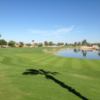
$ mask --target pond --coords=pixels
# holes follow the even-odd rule
[[[89,51],[77,49],[63,49],[65,50],[61,50],[57,51],[55,55],[65,57],[69,58],[67,57],[72,58],[76,58],[89,59],[96,59],[100,60],[100,51],[94,50],[89,50]]]

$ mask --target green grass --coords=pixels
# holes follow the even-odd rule
[[[54,71],[59,72],[59,74],[54,76],[56,78],[75,89],[83,95],[87,97],[91,100],[100,100],[100,60],[88,60],[82,59],[68,58],[58,57],[52,54],[47,53],[43,52],[43,48],[1,48],[0,51],[0,100],[82,100],[67,90],[61,87],[57,84],[55,83],[51,80],[47,80],[43,75],[29,76],[22,75],[22,74],[25,70],[29,68],[38,69],[42,69],[50,71]]]

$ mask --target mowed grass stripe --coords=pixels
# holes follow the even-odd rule
[[[72,67],[74,70],[78,70],[82,69],[82,60],[80,59],[74,59],[76,58],[72,59]]]
[[[37,57],[37,59],[33,59],[32,61],[36,62],[40,62],[41,64],[41,62],[51,58],[53,57],[51,55],[47,56],[49,55],[45,56]]]
[[[87,72],[88,75],[94,78],[99,78],[100,74],[100,68],[99,64],[98,64],[94,61],[91,62],[90,60],[88,61],[89,60],[85,60],[85,64],[88,66],[89,72]]]
[[[63,63],[62,66],[63,71],[66,72],[67,72],[72,70],[72,63],[73,59],[71,58],[66,58]]]
[[[30,57],[26,56],[27,57],[22,57],[22,54],[21,56],[17,56],[19,57],[19,62],[22,58],[23,60],[22,61],[26,60],[24,61],[26,61],[25,64],[28,60],[31,64],[34,63],[32,64],[37,63],[42,63],[40,62],[47,60],[45,59],[50,59],[51,57],[51,55],[45,55],[41,54],[43,55],[38,54],[34,56],[32,54]]]
[[[44,59],[40,62],[43,64],[47,64],[48,65],[52,64],[58,60],[58,59],[59,58],[55,57],[50,56],[50,57],[44,60]]]
[[[0,75],[0,87],[1,85],[0,90],[0,100],[7,100],[5,99],[10,100],[18,100],[22,99],[22,98],[25,94],[24,95],[24,91],[19,90],[12,82],[9,76],[6,74],[9,74],[5,72],[7,71],[3,70],[2,71]],[[2,64],[2,66],[3,66],[3,65]]]
[[[92,70],[93,69],[95,71],[100,71],[100,62],[96,61],[86,61]]]
[[[1,69],[0,78],[0,100],[46,100],[71,100],[79,100],[77,96],[74,95],[65,89],[61,87],[56,83],[51,80],[47,80],[43,75],[22,75],[22,74],[25,70],[30,68],[37,69],[43,69],[47,71],[56,72],[60,73],[58,74],[53,76],[56,78],[61,81],[70,86],[79,92],[83,95],[87,97],[89,97],[90,100],[99,100],[100,88],[100,77],[99,79],[100,73],[100,69],[99,64],[100,66],[100,61],[96,60],[86,60],[71,58],[66,58],[55,56],[51,54],[45,53],[42,52],[42,48],[34,48],[34,50],[31,48],[25,49],[27,48],[21,49],[20,48],[18,49],[14,48],[12,51],[12,49],[1,49],[1,51],[0,52],[3,53],[2,56],[0,56],[2,60],[1,61],[6,57],[6,58],[7,59],[0,63],[0,71]],[[4,51],[2,52],[1,52],[2,50]],[[47,94],[49,93],[50,95]]]
[[[55,56],[56,57],[53,57],[49,60],[45,62],[49,65],[54,65],[62,59],[59,59],[59,58]]]
[[[21,58],[32,59],[30,60],[34,59],[33,60],[43,57],[43,54],[33,54],[29,53],[27,54],[16,54],[16,56]]]
[[[62,58],[60,58],[56,60],[53,64],[54,67],[57,68],[63,67],[63,63],[64,64],[66,60]]]
[[[89,60],[84,60],[81,63],[82,64],[83,70],[87,70],[88,71],[88,70],[92,70],[91,64],[89,63],[90,62],[92,63],[92,61]],[[94,62],[93,62],[94,63]]]

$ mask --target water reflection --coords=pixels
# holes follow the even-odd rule
[[[82,50],[74,48],[74,50],[73,48],[74,53],[79,53],[81,51],[82,56],[85,57],[87,56],[87,51],[86,50]]]
[[[80,49],[73,48],[75,49],[72,50],[76,53],[80,52]]]
[[[87,55],[87,51],[83,50],[82,49],[82,54],[85,58]]]
[[[66,57],[77,58],[81,58],[94,59],[100,59],[100,51],[98,50],[82,50],[75,48],[73,49],[71,49],[61,50],[56,53],[56,55]]]
[[[100,50],[98,53],[98,56],[100,56]]]

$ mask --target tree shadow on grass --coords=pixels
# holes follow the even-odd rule
[[[23,71],[23,75],[43,75],[47,78],[45,79],[50,79],[51,80],[63,88],[67,90],[75,95],[83,100],[90,100],[88,98],[84,96],[80,93],[77,91],[72,87],[57,79],[52,75],[54,75],[58,74],[58,72],[54,72],[46,71],[42,69],[36,70],[38,69],[27,69],[24,73]]]

